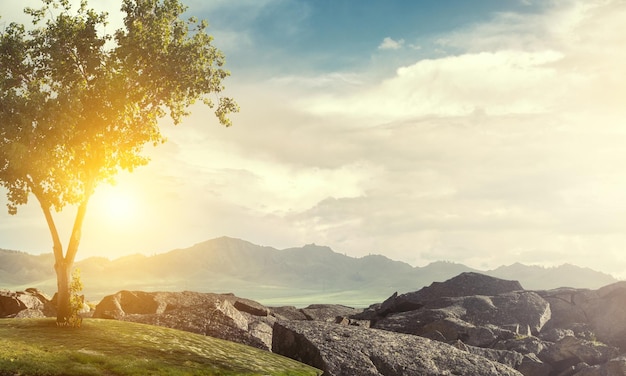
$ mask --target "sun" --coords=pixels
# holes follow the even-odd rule
[[[138,211],[137,199],[132,193],[124,190],[116,186],[106,186],[98,190],[93,197],[94,202],[93,203],[94,209],[102,219],[119,224],[132,222],[136,219]]]

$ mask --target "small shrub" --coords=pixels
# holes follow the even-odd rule
[[[76,268],[72,273],[72,277],[69,288],[70,296],[70,313],[67,319],[67,324],[73,327],[80,327],[82,323],[81,311],[83,310],[84,304],[84,295],[80,294],[83,288],[83,284],[80,277],[80,269]]]

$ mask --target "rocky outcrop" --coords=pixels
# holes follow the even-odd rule
[[[56,309],[52,303],[50,298],[35,288],[30,288],[23,291],[16,291],[0,290],[0,318],[21,317],[51,317],[56,315]]]
[[[617,358],[609,360],[607,363],[590,367],[583,364],[579,367],[580,371],[574,375],[577,376],[626,376],[626,357],[622,356]]]
[[[337,322],[339,318],[346,318],[362,312],[362,309],[355,309],[355,308],[342,305],[328,304],[313,304],[303,308],[297,308],[292,306],[276,307],[272,308],[271,311],[278,319],[299,320],[307,320],[318,321]]]
[[[324,375],[335,376],[361,375],[365,376],[436,375],[503,375],[520,376],[520,373],[504,365],[442,343],[415,336],[353,326],[342,326],[325,322],[305,321],[278,322],[274,327],[273,351],[324,370]]]
[[[304,308],[288,307],[265,307],[258,303],[229,294],[171,293],[150,293],[123,291],[105,298],[97,307],[94,317],[111,318],[172,327],[243,343],[276,352],[322,369],[325,375],[441,375],[446,374],[487,375],[562,376],[626,376],[626,358],[622,358],[626,338],[626,283],[619,283],[597,290],[572,289],[564,288],[547,291],[526,291],[519,283],[472,273],[463,273],[456,277],[407,294],[395,295],[364,310],[338,305],[312,305]]]
[[[375,320],[373,327],[386,330],[418,335],[447,342],[459,340],[474,346],[490,346],[498,340],[506,340],[518,335],[528,335],[537,334],[550,317],[550,305],[536,293],[523,291],[519,291],[493,296],[475,296],[433,299],[424,302],[421,308],[412,311],[387,313],[385,317]]]
[[[600,343],[580,339],[573,336],[567,336],[554,343],[547,345],[544,350],[538,354],[539,358],[546,363],[551,364],[557,369],[566,369],[580,363],[584,363],[588,365],[597,365],[605,363],[619,355],[619,351],[617,348]]]
[[[553,311],[552,317],[546,327],[571,330],[578,335],[593,335],[594,339],[620,348],[626,352],[626,301],[626,282],[619,282],[596,290],[576,289],[560,289],[540,292],[543,298],[550,303]]]
[[[188,292],[159,292],[121,291],[115,294],[105,297],[96,307],[93,318],[115,319],[169,327],[224,339],[268,350],[271,346],[272,325],[275,321],[267,307],[251,300],[237,297],[231,294],[219,294]]]
[[[375,316],[385,316],[390,313],[394,313],[410,311],[421,308],[425,302],[432,300],[437,300],[448,297],[485,296],[493,296],[506,293],[523,290],[522,286],[516,281],[509,281],[472,272],[466,272],[444,282],[435,282],[419,291],[407,293],[400,295],[395,294],[381,304],[374,306]]]
[[[535,292],[523,290],[518,283],[472,273],[464,273],[447,281],[433,284],[418,291],[401,295],[395,294],[384,302],[373,305],[360,314],[354,315],[352,319],[369,319],[373,328],[421,336],[453,345],[458,348],[510,366],[525,375],[573,375],[591,368],[596,369],[619,355],[620,351],[612,345],[618,345],[626,332],[626,314],[622,307],[626,302],[626,284],[616,284],[594,291],[562,288],[557,290]]]
[[[522,290],[519,283],[473,273],[464,273],[443,283],[435,283],[416,292],[404,294],[399,296],[395,294],[380,305],[374,305],[361,314],[354,315],[353,318],[369,318],[374,328],[421,336],[449,343],[460,341],[471,346],[490,347],[499,342],[509,340],[517,336],[529,336],[538,334],[551,317],[550,304],[536,293]]]

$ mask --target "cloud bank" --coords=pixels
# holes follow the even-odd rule
[[[626,17],[626,3],[619,1],[555,1],[541,13],[499,13],[487,21],[419,40],[420,51],[409,48],[410,35],[378,36],[369,43],[371,64],[352,70],[318,72],[285,68],[286,74],[247,73],[238,78],[234,75],[228,93],[236,97],[243,108],[231,129],[218,128],[206,109],[194,108],[193,115],[178,129],[163,125],[171,142],[151,151],[152,164],[120,179],[121,188],[142,192],[145,217],[125,232],[88,219],[83,248],[86,253],[166,251],[225,234],[263,244],[282,248],[314,242],[357,257],[375,252],[419,266],[435,260],[449,260],[483,268],[518,262],[552,265],[570,262],[626,277],[626,235],[620,225],[626,222],[626,134],[624,130],[626,87],[626,34],[619,32]],[[254,34],[234,34],[231,42],[254,47]],[[3,220],[0,231],[7,233],[24,224]],[[277,3],[268,3],[254,8],[258,17]],[[29,247],[41,249],[42,242],[31,241]],[[297,56],[282,62],[295,65]],[[268,71],[282,71],[280,65]]]

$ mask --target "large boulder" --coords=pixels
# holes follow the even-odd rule
[[[302,310],[294,306],[282,306],[278,307],[271,307],[272,315],[278,318],[285,320],[309,320],[309,317],[302,312]]]
[[[514,281],[506,280],[472,272],[465,272],[444,282],[436,282],[415,292],[411,292],[399,295],[396,293],[380,304],[374,304],[353,318],[375,320],[393,313],[407,312],[422,308],[427,302],[444,298],[448,298],[472,296],[492,296],[524,290],[518,281]]]
[[[441,375],[479,375],[518,376],[522,374],[507,366],[443,343],[416,336],[354,326],[346,326],[317,321],[281,321],[274,325],[272,351],[324,370],[324,375],[333,376],[349,376],[358,375],[362,376]]]
[[[599,341],[616,346],[626,351],[626,304],[626,282],[619,282],[596,290],[576,289],[560,289],[540,292],[544,299],[548,301],[552,308],[552,317],[546,328],[570,329],[578,332],[586,330],[592,332],[594,337]]]
[[[105,296],[97,306],[93,316],[94,318],[117,319],[122,319],[125,315],[132,314],[146,314],[163,313],[168,306],[165,304],[158,304],[153,293],[148,293],[140,291],[129,291],[123,290],[113,295]]]
[[[555,370],[559,371],[563,371],[582,362],[589,365],[597,365],[605,363],[619,355],[619,351],[617,348],[600,343],[580,339],[573,336],[567,336],[545,347],[538,355],[541,360],[552,365]]]
[[[257,302],[237,297],[231,294],[220,294],[189,292],[157,292],[121,291],[115,294],[105,297],[96,307],[93,318],[115,319],[169,327],[224,339],[268,350],[271,345],[272,326],[275,319],[269,315],[270,310]]]
[[[15,291],[0,290],[0,318],[15,317],[38,317],[55,316],[55,309],[51,303],[50,299],[44,294],[38,290],[33,288],[29,288],[24,291],[13,292]],[[29,312],[20,313],[23,311],[27,311]]]
[[[313,304],[299,310],[303,313],[307,320],[320,321],[335,322],[338,317],[342,317],[351,316],[361,312],[362,310],[342,305],[332,304]]]
[[[580,371],[574,374],[574,376],[626,376],[626,357],[622,356],[617,358],[612,359],[605,363],[600,365],[585,367]]]
[[[23,303],[18,300],[16,293],[7,291],[0,291],[0,317],[4,318],[7,317],[13,317],[26,308]]]
[[[517,291],[494,296],[481,296],[447,297],[425,301],[420,309],[405,312],[393,313],[375,321],[373,327],[397,332],[418,335],[447,342],[462,341],[473,346],[488,347],[492,345],[498,340],[510,339],[515,335],[531,335],[539,332],[550,317],[550,306],[546,301],[534,292],[524,291]]]

